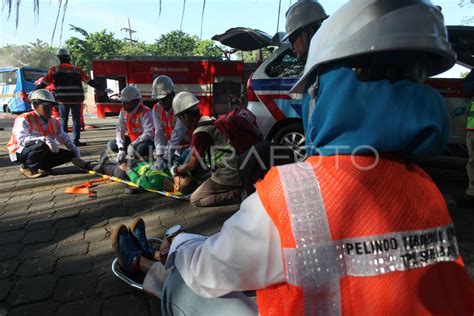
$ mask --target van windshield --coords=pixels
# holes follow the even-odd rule
[[[0,73],[0,85],[16,85],[17,81],[17,75],[16,70],[14,71],[12,71]]]
[[[23,75],[25,80],[30,82],[34,82],[40,78],[45,76],[47,75],[47,71],[35,70],[30,70],[22,69]]]

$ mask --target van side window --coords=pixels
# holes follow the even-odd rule
[[[297,78],[302,76],[304,69],[304,62],[298,59],[294,54],[291,49],[289,49],[286,51],[277,58],[270,63],[265,70],[265,73],[270,77],[276,78],[293,77]]]
[[[13,85],[17,83],[17,73],[15,72],[3,72],[5,73],[0,73],[0,84],[7,85]]]
[[[40,78],[46,76],[47,74],[47,72],[43,71],[32,70],[28,70],[22,69],[24,79],[27,81],[32,82],[34,82]]]

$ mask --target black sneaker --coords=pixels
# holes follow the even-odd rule
[[[80,147],[88,145],[87,144],[87,143],[79,141],[80,140],[75,140],[74,143],[76,147]]]
[[[142,251],[143,255],[148,258],[154,260],[155,250],[149,243],[146,235],[145,228],[145,224],[142,218],[135,218],[129,227],[132,238]]]
[[[127,272],[131,273],[132,275],[136,275],[140,273],[139,265],[139,261],[142,251],[137,247],[130,234],[128,228],[124,225],[115,228],[112,234],[111,240],[112,242],[112,247],[116,257],[121,268]]]
[[[109,161],[108,157],[107,152],[104,152],[100,157],[98,163],[94,166],[93,170],[100,173],[103,172],[102,169],[103,165]]]
[[[93,169],[96,164],[96,162],[90,161],[92,162],[88,162],[80,158],[74,157],[73,159],[72,157],[71,163],[77,167],[83,170],[93,170]]]

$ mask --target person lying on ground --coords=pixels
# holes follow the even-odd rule
[[[61,128],[59,121],[52,117],[52,108],[57,105],[56,99],[52,93],[44,89],[39,89],[31,93],[29,97],[34,111],[21,114],[16,118],[9,143],[7,145],[9,152],[11,161],[21,163],[20,172],[25,176],[29,178],[37,178],[48,174],[48,170],[59,165],[70,162],[73,157],[80,157],[80,152],[68,135]],[[68,150],[60,148],[60,144],[64,145]]]
[[[120,163],[109,160],[107,153],[103,152],[97,164],[92,161],[86,161],[79,158],[72,159],[73,164],[83,170],[91,170],[101,174],[115,177],[119,179],[132,182],[140,188],[151,190],[174,192],[178,192],[185,195],[190,194],[195,187],[193,180],[189,177],[181,175],[173,177],[167,169],[161,170],[152,168],[153,164],[148,163],[144,161],[132,160]]]

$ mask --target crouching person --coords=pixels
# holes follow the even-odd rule
[[[238,157],[229,141],[220,130],[213,125],[214,119],[210,117],[201,115],[198,106],[199,101],[192,93],[186,92],[179,92],[173,100],[173,110],[175,114],[189,129],[193,130],[192,141],[191,139],[192,152],[191,156],[185,164],[178,166],[175,170],[177,174],[184,175],[199,168],[203,158],[207,159],[211,167],[211,177],[204,181],[192,194],[189,201],[194,205],[200,207],[230,205],[240,203],[241,183],[238,171]]]
[[[40,89],[32,92],[29,98],[34,109],[35,110],[21,115],[15,120],[11,138],[7,145],[12,163],[16,161],[21,162],[20,171],[23,175],[29,178],[37,178],[48,174],[47,170],[59,165],[69,162],[75,157],[80,157],[80,152],[66,133],[61,128],[59,121],[52,117],[52,109],[57,103],[52,93],[44,89]],[[64,145],[69,150],[59,148],[60,144]]]
[[[112,233],[111,239],[112,247],[121,269],[133,277],[145,276],[143,283],[143,287],[145,291],[161,299],[162,315],[237,315],[242,316],[257,315],[257,309],[254,303],[241,292],[233,292],[218,298],[205,298],[194,293],[192,289],[186,285],[177,269],[172,268],[173,262],[172,258],[168,259],[168,254],[171,249],[171,243],[178,234],[197,238],[202,241],[205,237],[192,234],[184,233],[184,228],[180,225],[176,225],[167,229],[159,250],[154,249],[148,241],[144,221],[140,218],[135,218],[128,227],[124,225],[117,226]]]
[[[126,86],[121,92],[121,100],[123,107],[119,114],[118,122],[116,128],[116,138],[108,142],[107,147],[112,151],[117,153],[117,161],[123,161],[127,155],[131,157],[138,155],[145,158],[152,154],[154,133],[153,121],[150,109],[143,104],[142,96],[139,90],[135,87],[131,86]]]

